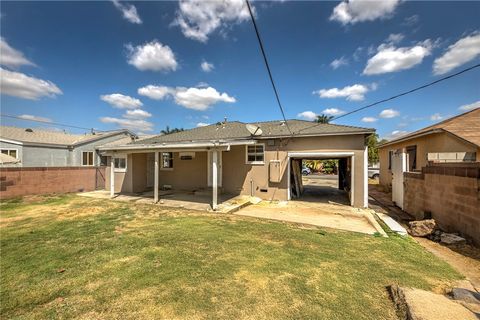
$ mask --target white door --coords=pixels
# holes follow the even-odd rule
[[[208,179],[208,186],[211,187],[212,185],[212,168],[213,162],[212,151],[208,151],[208,159],[207,163],[208,169],[207,167]],[[222,185],[222,151],[218,151],[217,163],[218,167],[217,173],[218,181],[218,186],[221,187]]]
[[[391,171],[392,169],[392,201],[399,207],[403,210],[404,204],[404,175],[403,175],[406,170],[406,153],[399,151],[397,151],[392,154]]]

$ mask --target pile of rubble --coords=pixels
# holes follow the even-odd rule
[[[422,220],[409,222],[409,234],[413,236],[420,237],[425,237],[433,241],[442,243],[448,245],[461,245],[466,243],[466,239],[462,237],[457,233],[450,233],[444,232],[439,228],[434,219],[428,219]]]

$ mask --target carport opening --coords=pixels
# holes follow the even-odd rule
[[[291,199],[293,200],[324,203],[337,203],[347,205],[351,204],[351,157],[345,157],[343,158],[292,158],[290,163]]]

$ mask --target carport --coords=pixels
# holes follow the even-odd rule
[[[354,152],[288,152],[288,200],[292,200],[296,199],[301,200],[302,191],[298,196],[292,193],[292,188],[302,180],[300,175],[300,181],[296,178],[295,167],[299,165],[301,171],[301,166],[302,160],[308,159],[311,160],[338,160],[339,165],[338,180],[338,190],[330,189],[330,193],[332,197],[331,201],[333,202],[345,192],[348,196],[350,205],[353,206],[355,197],[355,184],[359,182],[355,181],[362,178],[361,176],[355,172],[355,161],[356,157]],[[368,186],[367,173],[368,167],[366,159],[364,159],[364,166],[363,182],[364,190],[367,190]],[[364,192],[364,206],[368,207],[368,194]],[[309,201],[315,200],[315,197],[310,197]],[[367,153],[365,149],[364,156],[365,158]],[[328,194],[326,196],[328,199]]]

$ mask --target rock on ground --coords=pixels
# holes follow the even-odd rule
[[[464,244],[466,243],[466,239],[454,234],[446,233],[442,233],[440,237],[442,243],[449,245],[457,245]]]
[[[434,219],[429,219],[425,220],[422,220],[409,222],[410,235],[420,237],[424,237],[428,236],[434,232],[436,228],[436,223]]]
[[[419,289],[398,287],[397,285],[392,285],[390,288],[390,292],[397,309],[400,320],[460,320],[478,320],[475,314],[460,304],[441,295]]]

